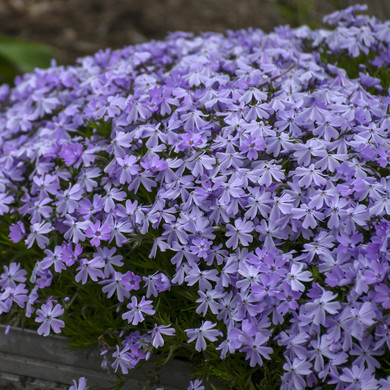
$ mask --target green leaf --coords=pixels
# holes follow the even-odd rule
[[[0,35],[0,55],[5,58],[11,63],[18,67],[21,71],[26,72],[34,70],[37,67],[48,67],[54,55],[54,49],[49,46],[42,44],[28,41],[17,38],[9,37]]]

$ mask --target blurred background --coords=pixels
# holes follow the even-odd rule
[[[222,32],[227,29],[238,29],[250,27],[260,28],[267,32],[282,24],[298,25],[307,24],[313,28],[321,26],[322,17],[329,13],[363,1],[341,0],[0,0],[0,61],[0,73],[5,60],[6,67],[11,65],[22,71],[30,70],[37,66],[44,67],[53,53],[61,64],[72,64],[77,57],[91,54],[102,48],[120,48],[126,45],[139,43],[152,39],[162,39],[171,31],[183,30],[196,32],[207,31]],[[367,0],[368,13],[383,20],[390,19],[390,0]],[[32,45],[29,41],[40,43]],[[15,49],[18,43],[21,47]]]

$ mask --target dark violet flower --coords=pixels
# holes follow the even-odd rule
[[[20,241],[25,237],[26,233],[25,228],[23,222],[19,221],[17,223],[10,226],[10,230],[9,237],[10,238],[12,242],[16,243]]]

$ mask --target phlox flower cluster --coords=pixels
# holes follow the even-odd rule
[[[46,288],[53,283],[54,274],[71,271],[77,284],[93,284],[116,305],[123,324],[119,331],[122,342],[114,348],[112,368],[125,374],[178,333],[174,325],[162,322],[157,303],[160,297],[187,290],[196,292],[193,327],[181,330],[196,351],[214,348],[223,359],[240,352],[250,367],[264,366],[278,350],[283,352],[281,388],[298,390],[328,384],[337,389],[390,389],[390,380],[380,376],[380,369],[390,348],[390,175],[390,93],[373,72],[390,66],[390,23],[356,13],[365,7],[355,6],[328,16],[325,21],[336,26],[331,30],[281,27],[268,34],[256,29],[201,34],[173,33],[163,41],[155,41],[114,51],[108,49],[82,59],[74,66],[52,66],[18,78],[14,88],[0,87],[0,213],[12,221],[8,235],[14,243],[20,242],[40,253],[33,270],[27,273],[22,260],[5,266],[0,278],[0,314],[18,306],[39,323],[38,334],[59,333],[64,325],[62,302],[41,300]],[[126,247],[148,247],[150,265],[156,263],[159,256],[167,256],[171,268],[141,274],[131,263],[139,260],[126,255]],[[337,63],[342,58],[363,58],[356,77],[352,77]]]

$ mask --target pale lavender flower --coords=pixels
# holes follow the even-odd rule
[[[36,313],[37,315],[35,321],[41,324],[37,331],[39,335],[48,336],[51,330],[55,333],[60,333],[62,328],[65,326],[64,322],[56,317],[60,316],[64,313],[64,309],[62,308],[60,304],[56,304],[53,308],[53,302],[49,301],[48,303],[42,305],[40,309],[38,309]]]
[[[221,335],[220,331],[216,329],[212,329],[217,325],[209,321],[204,321],[199,328],[185,330],[188,338],[189,338],[188,343],[192,342],[192,341],[196,340],[195,349],[199,352],[206,349],[207,345],[206,344],[206,339],[212,342],[216,341],[217,337]]]

